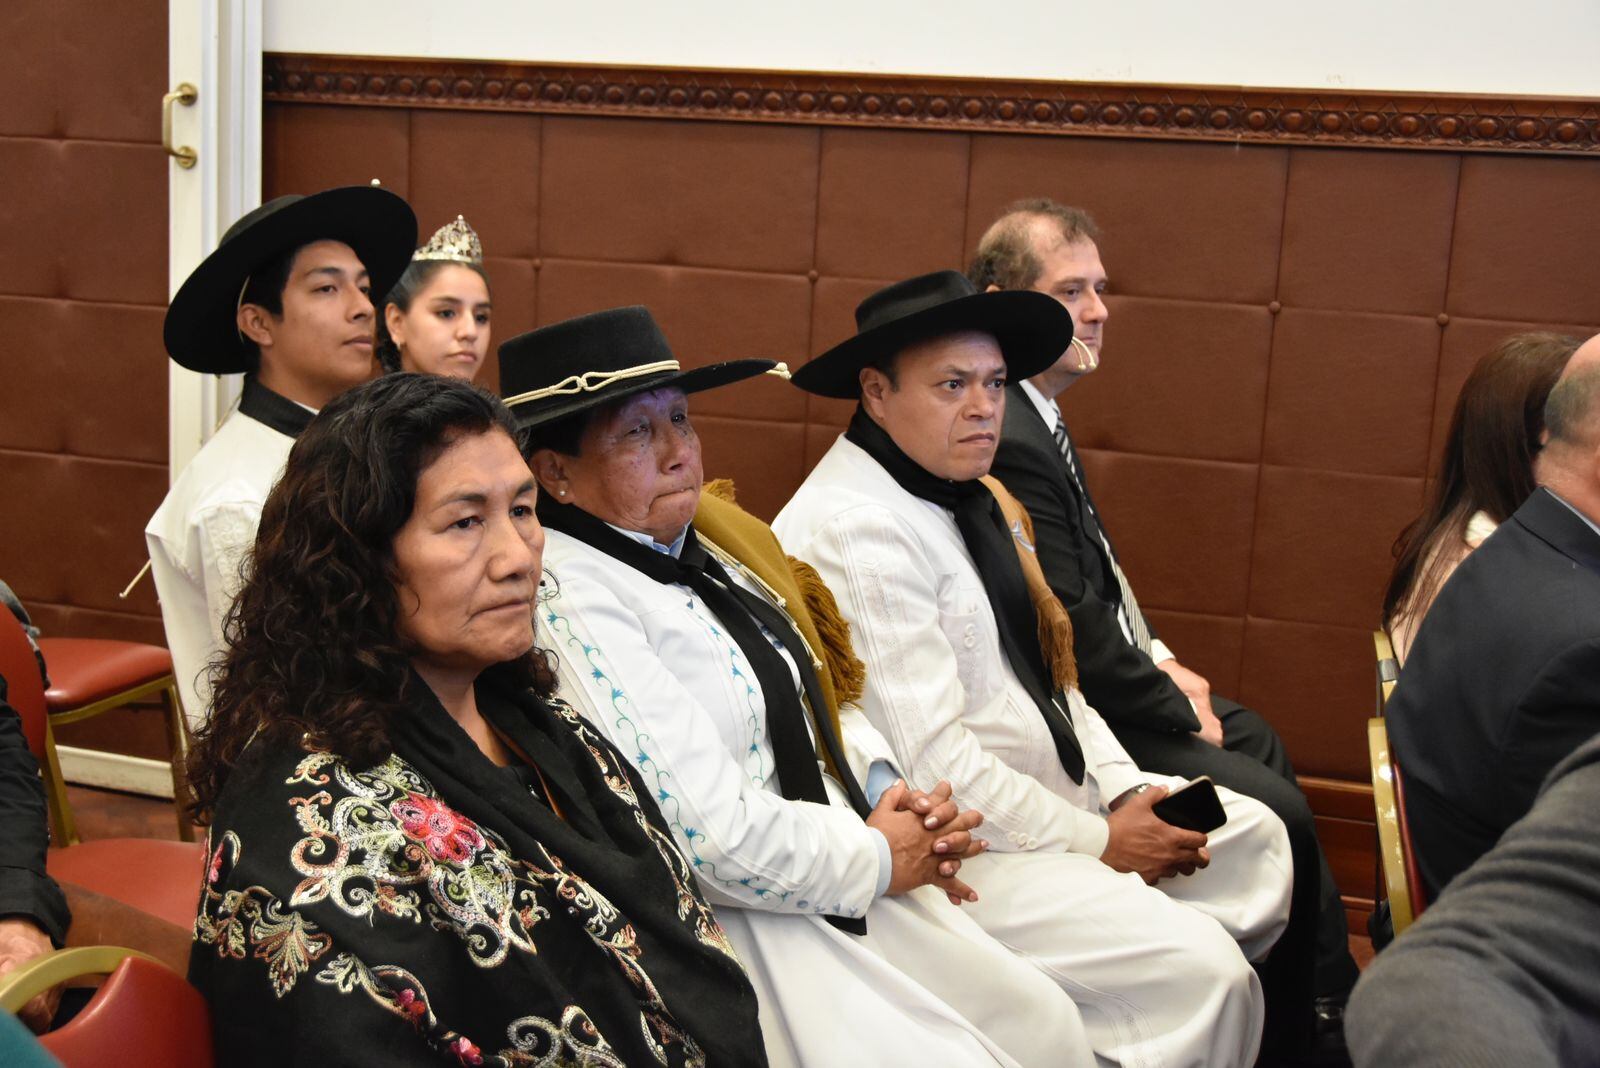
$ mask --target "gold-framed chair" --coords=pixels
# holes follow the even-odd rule
[[[125,947],[95,945],[57,950],[42,954],[0,977],[0,1010],[16,1014],[34,997],[66,981],[85,977],[110,975],[126,958],[139,957],[152,961],[156,959],[137,950]]]
[[[208,1007],[203,996],[180,975],[152,957],[137,950],[112,946],[85,946],[42,954],[0,978],[0,1008],[15,1013],[35,996],[63,982],[94,976],[108,977],[85,1007],[63,1026],[40,1036],[40,1044],[66,1068],[93,1068],[114,1062],[120,1068],[209,1068],[215,1064]]]
[[[195,840],[195,829],[183,811],[187,795],[185,769],[189,748],[189,734],[168,650],[157,646],[125,641],[60,637],[40,639],[39,644],[50,674],[51,684],[45,695],[50,741],[47,748],[53,838],[61,846],[80,842],[53,742],[55,729],[153,698],[159,699],[165,716],[179,837],[186,842]]]
[[[1389,904],[1393,933],[1397,938],[1420,914],[1427,905],[1416,863],[1404,806],[1404,781],[1399,766],[1393,759],[1389,743],[1386,720],[1375,716],[1368,721],[1368,740],[1381,870]]]
[[[1389,635],[1385,629],[1376,629],[1373,633],[1377,670],[1376,714],[1382,716],[1399,679],[1400,667]]]

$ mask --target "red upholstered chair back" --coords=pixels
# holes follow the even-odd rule
[[[6,679],[8,686],[8,702],[20,715],[29,747],[38,761],[43,762],[46,718],[45,692],[34,653],[20,622],[7,610],[0,609],[0,675]]]
[[[59,848],[68,838],[56,827],[48,861],[48,873],[59,882],[68,883],[129,905],[186,929],[194,920],[204,858],[202,844],[133,838],[111,838]],[[20,625],[9,612],[0,608],[0,669],[9,683],[9,701],[20,713],[25,734],[49,786],[60,770],[45,751],[46,721],[45,693],[34,656]],[[52,813],[58,815],[67,808],[65,791],[51,792]]]
[[[131,957],[121,962],[86,1007],[66,1025],[41,1037],[41,1044],[67,1068],[94,1068],[114,1063],[119,1068],[210,1068],[214,1064],[209,1009],[202,995],[179,974],[143,958]]]

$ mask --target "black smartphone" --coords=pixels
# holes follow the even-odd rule
[[[1226,823],[1227,818],[1212,780],[1207,776],[1201,776],[1177,788],[1152,806],[1152,811],[1164,821],[1174,826],[1202,833],[1209,833]]]

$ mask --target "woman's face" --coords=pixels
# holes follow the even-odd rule
[[[394,538],[392,549],[399,577],[400,635],[419,667],[473,675],[490,665],[519,657],[532,648],[534,599],[540,577],[544,532],[534,513],[536,488],[530,471],[510,437],[498,428],[456,440],[420,473],[413,513]]]
[[[602,409],[591,419],[580,440],[580,455],[573,457],[541,449],[535,457],[544,490],[612,525],[647,534],[663,545],[673,542],[695,515],[703,479],[700,443],[688,417],[686,396],[679,389],[667,388],[630,397],[614,408]]]
[[[476,271],[464,265],[448,264],[434,271],[421,290],[415,294],[407,312],[392,303],[385,305],[385,320],[389,333],[401,354],[401,370],[449,376],[471,381],[483,365],[490,343],[491,306],[486,282]]]

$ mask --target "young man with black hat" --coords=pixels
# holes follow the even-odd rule
[[[146,527],[146,539],[177,680],[191,727],[204,722],[209,702],[203,673],[224,642],[223,623],[239,584],[239,567],[254,539],[263,503],[285,464],[292,442],[320,408],[339,393],[372,377],[374,293],[385,294],[408,265],[416,240],[416,218],[403,199],[378,187],[348,187],[306,196],[281,196],[243,216],[224,234],[219,247],[195,269],[172,300],[164,324],[164,344],[175,363],[203,374],[246,374],[239,405],[185,468]]]
[[[1216,790],[1226,820],[1209,835],[1168,824],[1152,808],[1183,781],[1141,772],[1076,688],[1069,623],[1037,571],[1026,516],[1001,487],[983,482],[998,443],[1008,379],[1028,377],[1053,362],[1071,341],[1072,317],[1049,297],[1028,292],[980,294],[957,272],[941,272],[896,284],[869,297],[857,309],[858,334],[813,360],[793,378],[808,393],[860,400],[853,420],[773,525],[787,550],[810,561],[834,590],[866,666],[864,712],[889,742],[902,772],[916,780],[948,779],[964,801],[983,811],[992,851],[969,860],[963,870],[982,894],[966,911],[993,936],[1038,964],[1074,996],[1098,1056],[1125,1065],[1249,1066],[1256,1057],[1263,1020],[1262,987],[1246,960],[1265,957],[1286,923],[1291,879],[1284,826],[1264,805],[1226,790]]]

